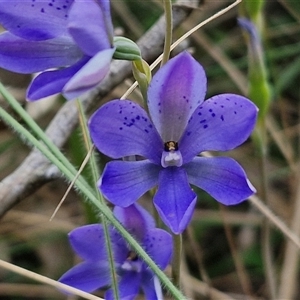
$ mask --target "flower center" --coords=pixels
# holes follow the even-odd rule
[[[169,141],[164,144],[164,150],[162,154],[161,161],[161,165],[165,168],[171,166],[175,166],[180,167],[182,164],[182,157],[181,153],[178,149],[178,143],[174,141]]]
[[[142,263],[138,258],[137,254],[133,251],[129,251],[126,259],[122,265],[121,268],[124,270],[129,271],[133,271],[140,272],[142,268]]]

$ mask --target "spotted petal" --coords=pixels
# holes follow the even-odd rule
[[[17,36],[25,39],[34,41],[50,39],[66,34],[66,28],[68,13],[68,11],[73,1],[71,0],[58,0],[54,1],[48,0],[24,0],[20,1],[12,0],[0,0],[0,23],[9,31]]]
[[[172,254],[172,238],[170,234],[165,231],[161,229],[155,228],[153,228],[147,232],[147,234],[143,242],[144,248],[147,253],[162,270],[166,268],[170,261]]]
[[[243,169],[236,161],[231,158],[223,157],[206,158],[202,157],[197,157],[191,162],[184,166],[188,175],[188,179],[191,184],[195,185],[204,190],[221,203],[225,205],[235,205],[245,200],[255,192],[255,188],[250,183]]]
[[[50,40],[42,41],[31,41],[20,38],[8,32],[5,32],[0,35],[0,67],[16,72],[23,73],[32,73],[46,70],[46,69],[66,66],[77,62],[82,57],[82,53],[79,49],[69,37],[62,36]],[[68,55],[65,55],[67,51]]]
[[[160,164],[161,154],[163,150],[163,144],[159,137],[146,112],[136,103],[126,100],[114,100],[106,104],[96,111],[89,121],[89,128],[92,140],[99,151],[113,158],[120,158],[125,156],[138,155],[143,156],[159,164]]]
[[[185,170],[183,168],[173,167],[168,167],[160,171],[158,190],[154,197],[154,204],[162,220],[175,234],[179,234],[186,228],[190,221],[196,202],[196,195],[190,188]]]
[[[75,1],[70,11],[69,16],[68,28],[70,33],[76,42],[77,44],[86,55],[92,56],[96,55],[100,51],[106,49],[111,48],[110,38],[108,34],[106,26],[104,17],[101,8],[97,2],[93,0],[87,0],[83,2]]]
[[[106,198],[114,204],[122,207],[126,207],[132,204],[146,192],[155,186],[157,183],[160,167],[150,163],[147,159],[142,161],[113,161],[108,163],[103,171],[103,175],[99,183],[99,187]]]
[[[100,262],[84,262],[75,266],[65,273],[59,280],[60,282],[79,289],[86,292],[92,292],[99,288],[106,286],[110,283],[110,273],[109,266],[107,261],[102,261]]]
[[[148,104],[151,118],[162,138],[164,142],[173,141],[178,142],[184,131],[190,117],[198,105],[203,102],[206,91],[206,78],[205,73],[201,65],[192,58],[187,52],[183,52],[171,60],[155,74],[149,86],[148,93]]]
[[[83,259],[89,261],[94,261],[94,262],[102,260],[104,261],[108,259],[107,258],[105,243],[105,237],[102,225],[98,224],[90,224],[92,225],[87,225],[79,227],[75,229],[69,233],[69,239],[72,247],[77,254]],[[113,243],[119,240],[119,236],[112,234],[111,237],[111,242]]]
[[[241,96],[230,94],[222,94],[213,97],[207,100],[197,108],[191,117],[185,132],[179,143],[179,148],[183,158],[183,162],[186,163],[201,152],[208,150],[225,151],[230,150],[238,146],[248,138],[254,128],[257,116],[257,107],[249,100]]]

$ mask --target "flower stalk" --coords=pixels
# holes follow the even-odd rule
[[[172,1],[170,0],[163,0],[165,15],[165,40],[163,54],[161,65],[162,67],[169,59],[171,50],[172,38],[173,23],[172,10]]]
[[[172,268],[172,280],[175,286],[179,289],[180,289],[180,280],[181,266],[182,246],[182,234],[174,234],[172,235],[173,239],[173,249]]]

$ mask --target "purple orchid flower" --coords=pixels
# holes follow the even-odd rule
[[[14,1],[0,0],[0,23],[8,30],[0,35],[0,66],[11,71],[28,74],[55,68],[55,70],[43,72],[34,79],[27,93],[28,99],[32,101],[51,95],[62,92],[67,99],[73,99],[96,86],[107,74],[114,51],[113,40],[113,28],[110,13],[110,4],[108,0],[87,0],[83,1],[77,0],[30,0]]]
[[[105,154],[115,159],[135,155],[139,155],[147,159],[136,161],[114,161],[107,163],[98,186],[108,200],[116,205],[126,207],[134,202],[147,191],[158,184],[158,189],[154,197],[154,204],[160,216],[166,225],[176,234],[181,233],[186,227],[190,221],[196,201],[196,196],[189,184],[195,185],[206,191],[218,201],[226,205],[232,205],[237,204],[246,199],[255,191],[241,166],[233,159],[226,157],[219,157],[209,158],[196,156],[201,152],[209,150],[222,151],[230,150],[238,146],[248,138],[254,127],[257,115],[257,108],[251,101],[241,96],[232,94],[221,94],[204,101],[206,90],[206,77],[203,68],[188,53],[184,52],[172,59],[154,75],[148,90],[148,103],[150,119],[146,111],[137,104],[128,100],[115,100],[106,104],[96,111],[89,121],[89,128],[92,139],[96,147]]]
[[[104,234],[102,225],[98,224],[93,224],[80,227],[75,229],[69,233],[69,240],[74,251],[85,261],[66,272],[59,280],[61,282],[84,291],[89,292],[95,291],[96,289],[108,286],[111,282],[108,258],[106,251]],[[128,245],[121,235],[111,226],[110,231],[111,241],[114,254],[116,270],[120,280],[118,284],[120,299],[134,299],[142,288],[148,300],[161,299],[161,292],[159,283],[153,273],[149,268],[135,253]],[[148,254],[156,263],[161,269],[165,269],[171,259],[172,251],[172,239],[170,234],[161,229],[155,228],[155,223],[151,215],[139,205],[134,204],[125,208],[115,207],[113,212],[115,216],[123,225],[137,240]],[[105,300],[113,299],[113,292],[110,288],[105,295]]]

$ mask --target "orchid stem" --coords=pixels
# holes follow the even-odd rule
[[[165,39],[163,55],[161,63],[161,67],[162,66],[169,60],[171,50],[172,38],[173,21],[172,14],[172,4],[171,0],[163,0],[165,15],[166,24],[165,35]]]
[[[108,223],[106,219],[102,215],[100,217],[104,230],[106,249],[108,255],[108,259],[110,268],[110,272],[112,283],[112,288],[114,295],[114,299],[119,299],[119,294],[117,277],[112,246],[109,232]],[[85,145],[88,153],[92,147],[93,147],[87,126],[87,121],[83,107],[81,101],[77,99],[77,107],[78,107],[80,123],[84,138]],[[89,164],[92,172],[92,178],[94,186],[97,190],[97,197],[99,201],[102,205],[106,206],[106,204],[102,194],[97,187],[97,182],[100,175],[98,170],[94,152],[93,152],[90,158]]]
[[[179,290],[180,288],[180,276],[182,248],[182,234],[173,234],[173,250],[172,269],[172,275],[173,283]]]
[[[263,223],[262,232],[262,250],[263,258],[265,266],[265,272],[270,299],[276,299],[276,291],[275,274],[273,264],[273,257],[270,242],[271,229],[269,219],[265,218]],[[261,186],[262,194],[262,198],[268,206],[269,204],[267,176],[266,164],[267,162],[267,154],[266,133],[266,129],[265,122],[263,121],[258,125],[260,125],[257,129],[256,133],[256,137],[258,141],[257,146],[259,150],[260,163],[261,167],[261,172],[262,188]]]

